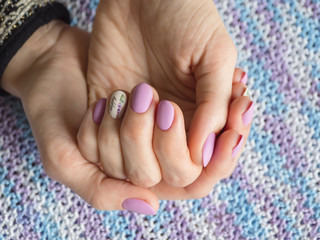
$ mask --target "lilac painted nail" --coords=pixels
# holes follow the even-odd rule
[[[94,108],[93,115],[92,113],[93,120],[96,124],[100,124],[103,118],[105,112],[106,102],[107,99],[105,98],[100,98],[102,99],[98,100]]]
[[[250,124],[253,118],[254,110],[254,104],[252,101],[251,104],[247,111],[242,115],[243,124],[246,126]]]
[[[168,130],[171,126],[173,122],[174,118],[174,108],[172,105],[169,101],[164,100],[160,102],[157,109],[157,116],[156,118],[157,124],[160,129],[165,131]]]
[[[206,167],[209,163],[213,154],[214,149],[215,141],[216,136],[215,133],[211,133],[207,138],[205,143],[203,147],[202,154],[203,162],[203,166]]]
[[[155,211],[149,204],[142,200],[138,199],[137,199],[131,198],[133,199],[127,199],[122,203],[122,207],[127,210],[138,213],[148,215],[155,215],[156,213]]]
[[[240,140],[238,140],[238,142],[236,146],[232,149],[232,158],[233,158],[238,154],[241,149],[244,139],[243,140],[243,135],[240,135]]]
[[[246,84],[248,80],[248,76],[246,72],[244,72],[240,81],[241,83]]]
[[[134,90],[132,94],[132,101],[131,106],[134,112],[135,111],[137,113],[143,113],[147,111],[150,105],[153,98],[153,93],[152,89],[149,85],[145,83],[140,83],[142,84],[137,85]]]

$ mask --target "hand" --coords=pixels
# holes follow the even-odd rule
[[[237,163],[237,160],[244,146],[249,133],[252,119],[254,106],[247,94],[248,90],[244,84],[243,71],[236,69],[234,74],[231,101],[227,123],[222,134],[218,137],[214,156],[208,166],[204,170],[199,178],[191,184],[185,187],[177,187],[177,182],[173,179],[164,179],[158,184],[149,188],[161,199],[180,199],[201,198],[209,194],[214,186],[218,181],[231,175]],[[185,172],[189,171],[188,166],[179,165],[182,159],[178,157],[176,153],[181,149],[187,149],[187,145],[184,133],[184,123],[181,111],[177,105],[173,103],[166,102],[166,105],[172,105],[173,115],[163,112],[166,114],[160,118],[165,118],[167,116],[173,117],[171,125],[164,131],[160,128],[164,126],[159,119],[159,115],[163,110],[158,110],[164,107],[159,106],[157,101],[151,101],[156,106],[152,106],[145,112],[143,117],[135,115],[131,109],[129,100],[129,106],[125,114],[123,122],[116,122],[123,128],[124,125],[128,125],[132,122],[137,123],[144,118],[153,120],[153,116],[156,116],[156,123],[143,122],[146,130],[153,133],[154,139],[158,138],[158,144],[153,140],[155,146],[160,145],[162,149],[167,149],[171,144],[175,146],[176,151],[168,152],[166,156],[168,161],[178,165],[177,169]],[[115,120],[111,117],[112,111],[108,112],[114,102],[110,100],[111,96],[107,102],[100,100],[89,107],[81,125],[78,135],[78,139],[80,150],[87,149],[87,146],[98,148],[98,146],[94,146],[98,132],[104,132],[106,125]],[[145,165],[138,165],[142,170],[141,172],[148,173],[154,169],[147,169]],[[113,156],[122,155],[115,150],[110,149],[109,155]],[[91,155],[85,157],[90,160]],[[132,102],[132,95],[136,95],[131,93],[130,96]],[[152,140],[148,143],[152,146]],[[153,88],[154,95],[157,94]],[[98,115],[100,120],[96,121]],[[143,195],[139,198],[145,199]],[[97,108],[100,113],[97,114]],[[131,127],[135,127],[134,123]],[[104,147],[104,145],[99,146]]]
[[[40,153],[44,168],[49,177],[67,186],[91,205],[99,210],[118,210],[123,209],[122,204],[128,198],[127,205],[129,209],[128,203],[139,204],[141,213],[143,205],[145,214],[154,214],[159,204],[156,195],[147,189],[137,187],[128,182],[107,178],[98,165],[89,162],[81,155],[77,145],[77,135],[81,120],[87,109],[87,91],[85,77],[89,39],[89,34],[78,29],[70,27],[58,21],[52,21],[51,23],[40,28],[31,36],[10,62],[3,75],[1,85],[5,90],[21,99],[26,114],[30,124]],[[152,208],[140,201],[131,200],[143,196],[151,204]]]
[[[129,103],[128,108],[131,113],[125,115],[123,122],[106,117],[98,131],[96,127],[93,135],[85,136],[86,141],[80,145],[83,155],[93,162],[101,161],[102,167],[108,176],[120,179],[128,178],[137,185],[147,187],[157,184],[163,175],[164,181],[174,186],[183,187],[194,181],[211,159],[213,148],[209,149],[203,155],[205,143],[209,135],[213,139],[225,125],[228,107],[231,95],[232,78],[236,61],[236,49],[212,1],[167,1],[132,1],[128,0],[120,1],[100,1],[90,43],[88,72],[89,100],[91,105],[99,99],[110,97],[113,91],[120,89],[129,92],[139,83],[143,82],[153,86],[153,96],[149,110],[143,113],[134,113]],[[153,134],[154,115],[159,99],[175,102],[175,115],[179,120],[177,125],[179,129],[175,137],[165,137],[157,131]],[[188,136],[188,147],[182,145]]]

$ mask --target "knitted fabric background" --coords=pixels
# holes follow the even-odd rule
[[[248,85],[256,106],[255,115],[249,139],[239,164],[232,176],[218,184],[209,196],[201,200],[175,201],[161,201],[159,212],[154,216],[144,216],[126,211],[102,212],[94,210],[69,189],[48,178],[44,172],[31,131],[19,101],[11,97],[0,97],[0,239],[175,239],[320,239],[320,0],[217,0],[217,5],[224,21],[238,48],[239,54],[239,65],[248,71],[249,78]],[[72,15],[72,24],[90,30],[98,2],[94,0],[70,0],[66,2]]]

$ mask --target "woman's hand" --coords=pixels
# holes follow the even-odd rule
[[[129,141],[122,145],[122,152],[111,148],[106,151],[111,161],[107,163],[102,162],[102,168],[111,169],[111,173],[124,171],[121,161],[117,162],[117,157],[131,150],[133,154],[127,156],[137,166],[132,169],[139,169],[140,172],[128,176],[129,180],[135,184],[135,179],[141,179],[142,184],[150,184],[150,178],[154,177],[154,173],[158,168],[153,168],[146,164],[142,164],[139,160],[146,158],[145,149],[150,147],[152,154],[157,154],[161,166],[161,170],[165,169],[161,182],[149,187],[161,199],[180,199],[201,198],[209,194],[214,186],[218,181],[231,175],[249,134],[254,107],[244,83],[243,73],[240,69],[236,69],[234,74],[231,101],[229,108],[227,123],[221,135],[217,138],[215,152],[208,166],[204,169],[199,177],[193,178],[192,168],[189,164],[190,160],[185,133],[183,116],[179,107],[174,103],[166,101],[158,102],[158,95],[156,91],[144,83],[135,87],[129,95],[129,104],[123,119],[113,119],[113,105],[124,111],[125,100],[119,106],[119,101],[111,99],[125,99],[125,93],[117,91],[108,100],[102,99],[90,106],[82,122],[78,135],[78,141],[80,150],[86,159],[100,165],[98,153],[93,155],[83,150],[109,147],[105,142],[124,142],[129,137]],[[131,109],[137,91],[142,85],[144,90],[149,89],[154,98],[150,102],[151,106],[141,117]],[[133,134],[126,136],[120,130],[120,139],[109,138],[107,134],[105,141],[101,144],[97,139],[98,133],[104,133],[107,126],[114,122],[121,128],[132,128]],[[142,152],[136,149],[127,149],[125,144],[137,145],[132,139],[137,139],[146,132],[150,132],[152,137],[143,139],[145,147]],[[135,131],[136,126],[142,122],[144,127]],[[153,149],[160,150],[166,154],[161,155],[157,152],[153,153]],[[138,159],[134,154],[140,154]],[[127,166],[128,172],[132,168]],[[128,175],[124,173],[124,180]],[[186,184],[185,180],[192,181]]]
[[[97,12],[90,42],[88,73],[89,101],[91,105],[101,98],[111,98],[113,91],[118,90],[129,92],[139,83],[147,83],[154,88],[144,91],[132,91],[141,93],[143,101],[150,103],[149,108],[137,113],[129,102],[128,112],[123,119],[104,118],[99,129],[95,128],[95,134],[79,137],[85,141],[81,145],[82,153],[93,162],[100,161],[104,170],[108,176],[120,179],[128,178],[137,185],[145,187],[155,186],[162,178],[169,184],[178,187],[183,187],[193,182],[201,173],[203,166],[207,166],[212,156],[215,139],[225,125],[231,96],[232,79],[236,62],[236,49],[218,13],[212,0],[199,1],[191,0],[169,1],[124,0],[122,1],[111,0],[100,2]],[[158,100],[167,100],[174,104],[175,134],[165,131],[158,131],[154,123]],[[146,92],[151,92],[151,98],[146,97]],[[188,145],[184,144],[188,137]]]
[[[85,78],[86,74],[89,34],[78,29],[70,27],[57,21],[52,21],[51,23],[40,28],[31,36],[10,62],[4,73],[0,86],[17,97],[21,98],[24,109],[30,124],[40,153],[44,168],[49,177],[65,185],[71,189],[96,209],[105,210],[119,210],[126,208],[145,214],[155,214],[159,204],[156,195],[149,190],[135,186],[129,182],[108,178],[97,165],[87,161],[80,153],[77,143],[77,134],[82,119],[87,109],[87,90]]]

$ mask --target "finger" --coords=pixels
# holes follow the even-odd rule
[[[94,163],[99,163],[99,153],[97,139],[99,127],[105,112],[106,100],[104,97],[95,103],[91,104],[86,113],[83,119],[77,135],[79,149],[83,157],[90,161]]]
[[[44,162],[48,163],[49,162],[54,164],[50,166],[50,171],[48,171],[48,175],[54,179],[58,179],[60,183],[65,185],[70,188],[83,199],[96,209],[106,211],[117,210],[121,210],[125,209],[139,213],[150,215],[154,215],[159,207],[159,204],[156,195],[147,189],[142,188],[135,186],[128,181],[109,178],[94,164],[88,162],[81,156],[80,152],[74,151],[72,155],[67,155],[62,152],[57,152],[56,149],[48,154]],[[65,148],[72,149],[76,149],[76,147],[71,144],[66,144]],[[61,142],[66,140],[62,139],[57,139],[52,142],[52,150],[55,141]]]
[[[196,101],[197,107],[191,123],[189,134],[189,147],[193,161],[200,165],[206,166],[210,160],[214,149],[214,140],[216,135],[224,126],[226,122],[228,107],[231,95],[232,80],[236,62],[237,53],[234,45],[226,30],[223,30],[216,34],[214,38],[209,40],[201,60],[192,68],[196,79]]]
[[[156,120],[157,123],[155,127],[153,139],[153,146],[158,160],[161,167],[162,175],[163,178],[169,185],[177,187],[185,187],[194,181],[201,174],[202,167],[196,164],[191,160],[186,138],[183,114],[180,108],[175,103],[167,101],[161,101],[158,106]]]
[[[218,144],[211,160],[212,161],[196,181],[188,187],[191,187],[186,190],[193,194],[205,195],[209,194],[213,187],[218,181],[231,175],[237,164],[237,161],[244,147],[249,134],[254,112],[254,104],[249,97],[241,96],[232,102],[230,106],[228,119],[225,130],[219,137]],[[237,143],[235,145],[235,133],[239,135]],[[231,155],[230,154],[230,146],[234,144],[232,148]]]
[[[246,85],[246,84],[248,80],[248,76],[246,72],[240,68],[236,68],[234,72],[233,79],[233,83],[241,83],[245,85]]]
[[[234,169],[237,163],[237,161],[244,147],[249,134],[251,123],[253,116],[253,104],[249,98],[244,96],[242,96],[231,103],[227,122],[226,131],[221,134],[218,138],[213,156],[208,166],[203,171],[197,180],[193,183],[184,188],[176,188],[169,186],[163,181],[151,189],[152,191],[156,193],[159,199],[181,199],[200,198],[204,197],[210,193],[216,183],[223,178],[230,176]]]
[[[214,154],[210,162],[206,168],[204,168],[202,172],[195,182],[183,188],[180,188],[169,186],[163,181],[162,181],[157,185],[149,189],[157,195],[159,199],[175,200],[180,199],[195,199],[202,198],[208,195],[212,190],[215,184],[220,180],[225,177],[229,170],[233,165],[233,161],[237,161],[239,150],[246,140],[244,136],[242,136],[233,130],[227,130],[220,135],[217,139]]]
[[[245,141],[246,141],[245,136],[238,134],[235,130],[230,129],[223,132],[219,137],[216,142],[215,151],[209,164],[204,170],[198,179],[192,184],[186,187],[188,192],[192,195],[203,197],[209,194],[212,190],[215,184],[222,179],[226,177],[230,170],[237,162],[237,158],[240,151]]]
[[[230,104],[229,113],[228,119],[225,128],[226,130],[231,129],[233,129],[242,134],[250,133],[249,132],[254,113],[254,102],[247,96],[240,96],[240,97],[236,99]]]
[[[127,103],[127,93],[121,90],[113,91],[108,99],[107,106],[107,112],[104,116],[101,122],[98,134],[98,142],[100,157],[101,166],[106,174],[110,177],[117,179],[127,179],[124,170],[124,163],[121,144],[120,139],[120,130],[122,119],[121,119],[126,109]]]
[[[127,111],[126,112],[121,125],[120,134],[121,144],[123,152],[125,172],[126,176],[130,179],[131,182],[138,186],[145,187],[150,187],[158,183],[161,179],[161,170],[153,149],[152,142],[155,119],[156,106],[157,106],[159,99],[157,92],[152,87],[145,83],[141,83],[134,88],[131,93]]]
[[[241,83],[235,83],[234,85],[233,83],[231,98],[231,102],[235,100],[237,98],[241,96],[246,96],[250,97],[249,94],[249,90],[248,92],[247,86]]]
[[[236,131],[240,134],[244,136],[244,139],[247,139],[249,134],[254,112],[254,103],[249,97],[245,96],[241,96],[232,102],[229,109],[229,114],[225,130],[232,129]],[[234,162],[229,171],[229,172],[226,173],[225,177],[227,177],[231,175],[237,164],[236,160]],[[242,146],[239,152],[242,152],[244,147],[245,147],[245,144],[242,144]]]

